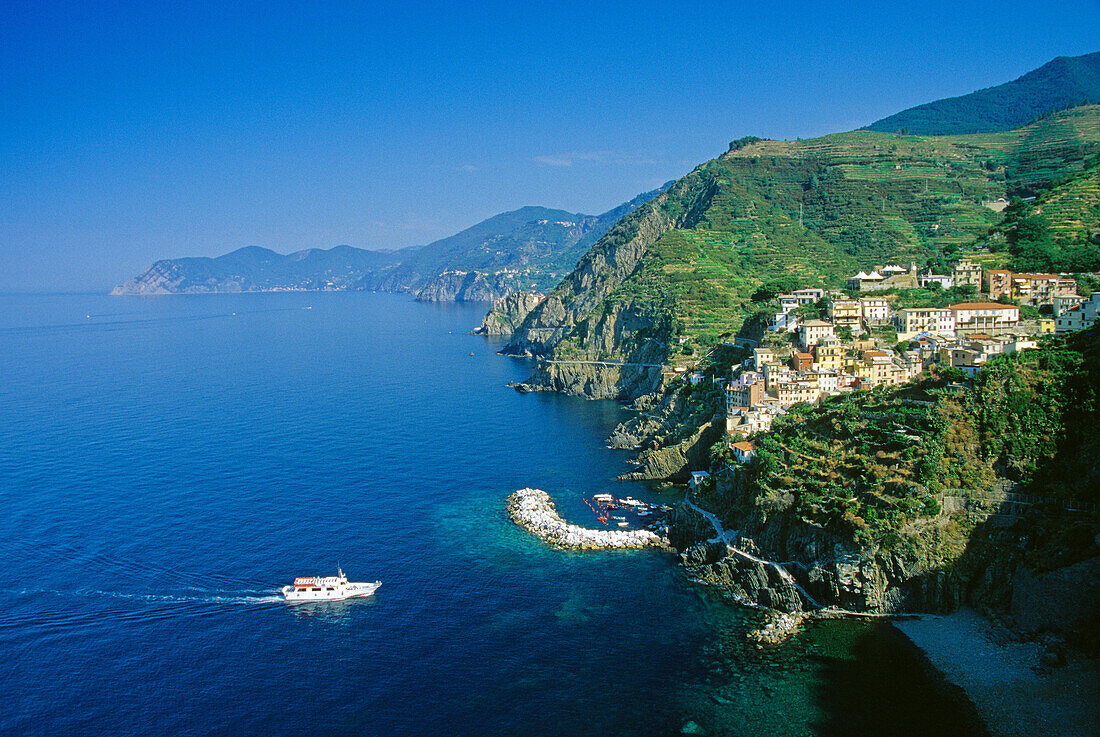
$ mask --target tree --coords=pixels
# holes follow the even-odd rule
[[[792,292],[799,288],[799,282],[797,277],[793,275],[784,275],[779,277],[765,281],[753,294],[750,299],[754,302],[766,302],[776,298],[781,294]]]
[[[1047,219],[1040,215],[1026,215],[1019,219],[1014,230],[1009,236],[1009,251],[1012,256],[1012,268],[1022,271],[1046,271],[1052,269],[1054,256],[1054,247]]]

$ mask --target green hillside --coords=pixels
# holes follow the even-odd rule
[[[1041,193],[1034,201],[1015,200],[1005,212],[1005,222],[997,229],[1007,240],[1011,268],[1019,272],[1045,271],[1100,271],[1100,165],[1094,165],[1086,171]]]
[[[1100,51],[1076,57],[1059,57],[1013,81],[964,95],[923,104],[889,116],[871,124],[867,129],[883,132],[905,132],[920,135],[951,135],[1005,131],[1024,125],[1043,115],[1087,102],[1100,103]]]
[[[1022,490],[1045,497],[1100,501],[1100,444],[1087,430],[1099,412],[1095,387],[1100,380],[1100,340],[1094,332],[1053,339],[1042,349],[996,357],[965,390],[936,380],[892,392],[856,392],[831,398],[815,409],[806,406],[774,422],[772,432],[758,437],[758,462],[746,473],[743,504],[756,505],[785,498],[792,511],[817,524],[846,527],[869,541],[885,541],[914,519],[938,512],[937,496],[945,492],[982,495],[998,477],[1022,484]]]
[[[683,331],[705,344],[737,329],[759,308],[750,299],[761,283],[785,275],[795,275],[801,286],[841,287],[849,274],[888,262],[921,265],[977,243],[1003,218],[984,203],[1006,197],[1022,189],[1035,190],[1091,167],[1100,148],[1100,106],[1090,106],[1063,112],[1016,131],[966,136],[925,137],[858,131],[802,141],[735,141],[728,153],[697,168],[691,176],[706,184],[663,204],[669,212],[691,211],[690,227],[670,228],[649,248],[640,268],[624,280],[608,301],[672,305]],[[1086,225],[1090,187],[1095,184],[1093,171],[1073,180],[1075,184],[1052,202],[1065,209],[1072,203]]]

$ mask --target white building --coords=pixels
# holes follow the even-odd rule
[[[730,445],[734,458],[740,463],[747,463],[751,461],[755,454],[755,447],[753,443],[748,441],[739,441]]]
[[[798,328],[801,322],[800,318],[792,312],[779,311],[775,313],[769,324],[769,331],[779,333],[792,332]]]
[[[1052,299],[1052,304],[1053,316],[1056,318],[1063,314],[1070,309],[1085,302],[1089,298],[1079,295],[1070,295],[1068,296],[1057,296]]]
[[[897,311],[895,321],[899,340],[907,340],[923,332],[928,333],[953,333],[956,328],[956,317],[951,308],[902,308]]]
[[[826,338],[835,338],[834,327],[831,323],[819,320],[808,320],[801,325],[798,330],[798,341],[804,350],[808,350]]]
[[[797,295],[791,294],[785,294],[778,297],[781,312],[787,313],[800,306],[801,303]]]
[[[1093,292],[1088,300],[1068,310],[1055,319],[1056,332],[1062,333],[1080,330],[1092,326],[1100,313],[1100,292]]]
[[[791,294],[798,299],[799,304],[806,305],[815,303],[821,300],[824,296],[825,290],[821,288],[808,288],[797,290]]]
[[[822,393],[833,394],[837,393],[839,386],[839,372],[832,370],[819,370],[814,372],[817,379],[818,387]]]
[[[1019,307],[1015,305],[1008,305],[992,302],[972,302],[954,305],[949,309],[954,313],[955,330],[966,333],[982,333],[993,335],[1016,326],[1019,320]]]
[[[943,275],[935,274],[929,273],[919,275],[918,279],[921,287],[927,287],[931,284],[936,283],[940,284],[944,289],[948,289],[954,286],[954,277],[951,275]]]
[[[891,317],[891,313],[889,303],[885,298],[877,297],[866,297],[859,300],[861,307],[863,320],[869,324],[882,324],[888,322]]]

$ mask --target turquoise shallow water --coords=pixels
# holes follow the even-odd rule
[[[626,415],[615,403],[515,393],[504,384],[527,376],[528,365],[495,355],[497,344],[469,335],[485,306],[424,305],[399,296],[366,294],[269,294],[136,299],[83,295],[0,296],[0,505],[0,564],[8,574],[0,585],[0,641],[9,663],[0,673],[0,690],[9,695],[0,731],[42,734],[396,734],[439,735],[675,734],[691,718],[718,734],[835,734],[841,708],[867,719],[910,698],[888,692],[854,705],[835,690],[835,678],[889,671],[900,684],[929,689],[923,699],[940,699],[935,683],[906,662],[889,638],[852,626],[809,632],[797,645],[767,657],[738,649],[746,618],[685,580],[669,555],[650,552],[561,555],[508,524],[502,502],[515,487],[536,486],[552,491],[565,515],[585,524],[593,521],[580,496],[606,490],[657,499],[659,492],[613,481],[628,459],[603,445],[609,430]],[[340,604],[287,606],[273,595],[296,575],[331,574],[339,563],[354,580],[383,580],[375,598]],[[912,730],[864,733],[942,734],[917,716]]]

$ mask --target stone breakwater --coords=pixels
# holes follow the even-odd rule
[[[593,529],[570,524],[561,518],[547,492],[537,489],[523,488],[510,495],[507,502],[508,513],[514,523],[554,546],[562,549],[589,550],[647,548],[671,549],[668,539],[648,529]]]

